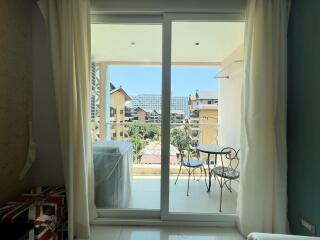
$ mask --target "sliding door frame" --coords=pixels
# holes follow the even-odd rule
[[[222,14],[186,13],[164,13],[163,18],[163,37],[162,76],[162,131],[161,144],[162,148],[161,157],[161,209],[160,207],[161,215],[161,220],[168,221],[185,221],[208,222],[214,222],[226,225],[234,225],[236,220],[236,214],[216,213],[201,214],[197,213],[174,212],[170,212],[169,203],[169,195],[170,181],[169,176],[170,167],[169,163],[170,141],[170,112],[171,90],[171,55],[172,45],[172,23],[175,22],[243,22],[245,17],[241,14],[230,13]]]
[[[114,24],[158,24],[162,25],[162,94],[161,139],[161,179],[160,210],[134,209],[98,209],[98,219],[93,220],[92,223],[99,224],[126,224],[161,225],[187,225],[190,223],[191,226],[235,226],[236,214],[214,213],[207,214],[187,213],[171,213],[169,210],[169,172],[170,134],[170,113],[171,91],[171,53],[172,31],[172,22],[186,21],[195,22],[243,22],[245,19],[244,15],[239,13],[151,13],[119,13],[108,12],[101,14],[91,14],[91,24],[101,24],[105,23]]]
[[[97,218],[91,222],[98,224],[102,222],[103,223],[110,224],[109,219],[114,219],[111,221],[118,222],[121,224],[129,224],[133,219],[135,223],[139,219],[143,222],[152,222],[156,221],[161,220],[161,214],[160,209],[108,209],[104,208],[102,209],[97,209]],[[154,24],[163,26],[163,14],[151,14],[123,13],[119,13],[107,12],[102,14],[91,14],[91,24],[148,24],[152,25]]]

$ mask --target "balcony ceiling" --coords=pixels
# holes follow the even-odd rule
[[[180,64],[187,63],[201,63],[199,64],[211,63],[219,65],[224,59],[243,43],[244,27],[244,23],[240,22],[174,22],[172,28],[172,61]],[[162,50],[162,27],[158,25],[101,24],[92,24],[92,57],[93,61],[100,62],[135,63],[133,62],[152,63],[157,63],[161,62]]]

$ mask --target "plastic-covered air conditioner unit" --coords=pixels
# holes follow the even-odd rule
[[[95,143],[93,147],[93,156],[95,180],[95,202],[97,208],[127,208],[131,197],[132,179],[132,164],[133,156],[132,145],[130,142],[114,141],[101,141]]]

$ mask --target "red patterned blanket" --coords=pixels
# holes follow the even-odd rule
[[[30,189],[27,193],[22,194],[13,201],[11,201],[0,207],[0,224],[17,224],[21,226],[21,224],[32,224],[33,228],[29,232],[29,240],[50,240],[54,239],[63,240],[63,233],[61,230],[67,218],[67,209],[65,188],[61,186],[55,186],[53,187],[38,187]]]

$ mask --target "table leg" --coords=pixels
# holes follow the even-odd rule
[[[211,186],[211,179],[212,175],[210,167],[210,153],[208,153],[207,166],[208,164],[208,178],[209,176],[208,183],[207,192],[210,192]]]
[[[207,192],[210,192],[211,188],[211,184],[213,172],[210,167],[210,155],[208,152],[207,166],[208,164],[208,175],[209,177],[207,186]],[[215,154],[214,166],[216,166],[217,160],[217,154]]]
[[[218,166],[217,165],[217,154],[215,154],[215,156],[214,167]],[[216,176],[213,174],[215,173],[211,174],[214,175],[215,180],[216,180]],[[213,170],[212,169],[212,171],[213,171]]]
[[[217,154],[215,154],[215,158],[214,165],[215,167],[217,163]]]

